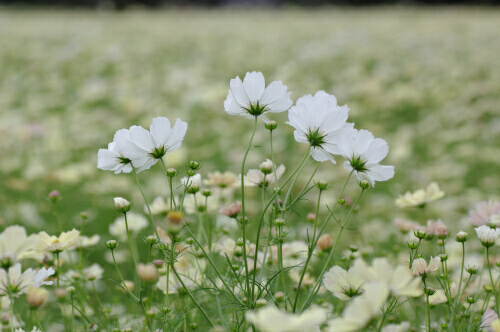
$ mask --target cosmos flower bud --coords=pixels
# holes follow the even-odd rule
[[[163,260],[159,259],[155,260],[154,259],[153,263],[156,268],[160,268],[163,267],[163,266],[165,262]]]
[[[155,235],[151,235],[147,237],[146,236],[145,242],[150,245],[154,245],[154,244],[158,243],[159,240],[158,239]]]
[[[244,243],[243,239],[242,238],[238,238],[235,244],[236,244],[236,246],[242,247]]]
[[[183,216],[181,212],[177,211],[172,211],[168,213],[167,218],[168,223],[167,230],[169,233],[174,234],[178,234],[182,228],[182,224]]]
[[[358,184],[360,188],[362,188],[364,190],[368,189],[371,186],[369,181],[365,180],[361,180]]]
[[[10,323],[10,319],[8,315],[2,315],[1,318],[1,324],[5,326],[9,324]]]
[[[177,174],[177,170],[174,168],[168,168],[166,172],[168,177],[172,178],[176,176]]]
[[[280,302],[284,300],[285,298],[285,294],[283,292],[279,291],[274,294],[274,298],[275,298],[277,302]]]
[[[357,252],[359,250],[357,246],[354,245],[350,245],[349,250],[353,253]]]
[[[347,202],[347,200],[342,198],[341,198],[336,202],[340,205],[345,205]]]
[[[243,255],[243,251],[242,247],[236,247],[234,250],[234,256],[237,257],[242,257]]]
[[[66,289],[62,288],[57,288],[54,293],[57,299],[60,300],[64,300],[66,298],[67,294],[67,293]]]
[[[125,280],[124,283],[126,287],[127,288],[131,291],[129,292],[133,292],[135,288],[135,286],[134,282],[129,280]],[[126,290],[125,290],[120,287],[121,290],[125,293],[127,293]]]
[[[317,216],[313,213],[308,213],[306,218],[308,222],[309,221],[310,222],[314,222],[316,217]]]
[[[116,210],[123,213],[130,211],[130,202],[125,199],[121,197],[116,197],[114,198],[115,206]]]
[[[320,180],[319,182],[318,180],[317,187],[321,190],[326,190],[328,187],[328,183],[326,181],[322,180]]]
[[[190,169],[189,168],[186,172],[186,174],[190,177],[192,177],[197,174],[196,173],[194,170]]]
[[[444,262],[448,260],[448,255],[446,254],[440,254],[439,256],[442,262]]]
[[[493,292],[494,289],[490,286],[488,285],[484,285],[483,288],[486,293],[489,293]]]
[[[422,240],[426,238],[426,234],[427,235],[425,230],[415,230],[414,233],[415,237],[417,237],[417,238]]]
[[[456,238],[457,242],[461,242],[462,243],[467,241],[469,237],[469,236],[466,232],[462,231],[461,231],[456,234]]]
[[[466,302],[470,304],[473,304],[478,300],[472,296],[469,296],[466,298]]]
[[[156,281],[158,278],[158,272],[156,267],[152,264],[145,264],[139,263],[137,267],[137,272],[141,281],[148,283],[152,283]]]
[[[196,323],[191,323],[190,325],[191,329],[195,330],[196,328],[197,330],[198,324]]]
[[[27,299],[28,305],[32,308],[37,308],[43,305],[46,300],[48,295],[48,291],[44,288],[40,288],[30,287],[27,293]]]
[[[66,288],[66,292],[71,295],[75,294],[76,292],[76,288],[72,286]]]
[[[267,159],[266,161],[262,162],[259,166],[259,170],[264,174],[269,174],[273,172],[273,166],[274,166],[271,160]]]
[[[319,238],[317,242],[317,246],[320,250],[325,251],[331,248],[332,246],[332,240],[329,234],[324,234]]]
[[[285,220],[281,218],[277,218],[276,220],[275,218],[274,225],[278,227],[282,227],[285,226],[286,222]]]
[[[477,268],[474,266],[468,266],[466,270],[469,274],[474,275],[478,273],[478,268]]]
[[[201,167],[200,163],[196,161],[189,161],[188,163],[188,167],[193,170],[199,170]]]
[[[165,314],[167,314],[171,312],[172,308],[171,307],[167,307],[165,306],[161,308],[161,311]]]
[[[118,242],[115,240],[111,240],[107,241],[105,245],[106,245],[106,248],[110,249],[114,249],[118,246]]]
[[[213,195],[213,192],[209,189],[205,189],[201,192],[203,196],[208,197],[209,197]]]
[[[278,125],[276,121],[272,121],[272,120],[266,123],[265,124],[265,128],[269,130],[271,130],[271,131],[276,129]]]
[[[266,306],[268,302],[266,301],[268,300],[262,299],[258,299],[256,302],[256,307],[258,308]]]
[[[446,238],[448,235],[447,228],[444,224],[440,223],[436,228],[435,232],[438,238],[442,240],[446,239]]]
[[[407,244],[408,248],[413,250],[418,248],[419,247],[419,243],[417,242],[408,242]]]
[[[59,192],[60,191],[54,190],[48,194],[48,199],[52,202],[57,202],[61,197],[61,196]]]

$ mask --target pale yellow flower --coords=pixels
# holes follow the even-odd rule
[[[437,183],[433,182],[425,189],[420,189],[413,192],[407,192],[403,195],[396,199],[396,205],[402,208],[411,207],[421,207],[428,203],[442,198],[446,194],[442,191],[441,191]]]
[[[57,253],[71,248],[78,244],[80,237],[80,232],[74,228],[72,231],[66,232],[61,233],[60,236],[49,236],[46,232],[42,231],[38,235],[41,241],[38,245],[38,250],[52,252]]]

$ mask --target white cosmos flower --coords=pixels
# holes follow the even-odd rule
[[[198,173],[193,176],[189,177],[182,177],[181,182],[186,189],[188,193],[193,193],[197,192],[200,188],[201,184],[201,175]]]
[[[308,143],[311,148],[311,156],[317,161],[323,161],[330,160],[333,164],[335,161],[331,154],[337,155],[341,153],[340,146],[340,142],[345,133],[348,128],[352,128],[353,124],[347,122],[349,109],[346,105],[338,107],[336,97],[323,91],[319,91],[313,96],[307,95],[299,99],[296,105],[289,110],[289,120],[288,124],[295,128],[294,135],[296,141],[300,143]]]
[[[406,265],[398,265],[395,269],[386,258],[374,258],[370,267],[363,259],[359,258],[354,263],[352,268],[357,272],[361,280],[365,282],[381,282],[386,284],[393,296],[417,297],[422,295],[422,290],[420,286],[421,280],[420,278],[415,278]]]
[[[250,169],[247,174],[244,178],[245,182],[245,186],[262,186],[266,187],[276,182],[276,178],[277,177],[278,181],[285,172],[285,165],[281,165],[276,168],[276,177],[275,176],[274,171],[271,171],[271,173],[265,174],[259,169]],[[273,167],[275,166],[270,166]]]
[[[38,234],[40,241],[37,246],[37,249],[41,251],[54,252],[56,253],[72,248],[78,244],[80,237],[80,232],[74,228],[73,230],[66,232],[61,233],[59,236],[51,236],[43,231]]]
[[[490,247],[494,245],[498,240],[500,236],[500,229],[493,229],[485,225],[482,225],[482,226],[475,228],[475,230],[483,246],[488,247]]]
[[[139,126],[132,126],[128,132],[128,137],[129,143],[123,147],[123,155],[131,161],[133,166],[137,168],[137,172],[145,170],[156,164],[158,160],[166,154],[179,148],[183,140],[187,130],[187,123],[178,119],[172,127],[168,118],[164,117],[158,117],[153,119],[149,131]]]
[[[230,81],[230,89],[224,104],[225,111],[229,114],[234,115],[241,115],[247,118],[259,117],[268,122],[267,117],[263,114],[269,112],[274,113],[286,111],[291,107],[293,103],[290,97],[291,92],[287,92],[287,87],[283,85],[281,81],[273,81],[266,88],[264,75],[260,72],[247,73],[243,81],[238,77]]]
[[[386,181],[390,179],[394,176],[394,166],[379,165],[379,162],[383,160],[387,155],[389,149],[387,143],[383,140],[379,138],[374,138],[373,134],[366,130],[362,130],[350,129],[344,139],[342,140],[341,153],[348,161],[344,162],[344,167],[349,170],[354,172],[360,181],[366,179],[373,187],[376,181]]]
[[[355,265],[347,271],[339,266],[335,266],[330,269],[324,276],[323,281],[325,288],[333,293],[333,295],[342,300],[345,301],[349,300],[350,298],[361,294],[362,290],[361,288],[364,282],[364,281],[361,277],[359,267]]]
[[[35,234],[28,236],[24,227],[18,225],[14,225],[6,228],[0,235],[0,266],[6,268],[21,260],[33,258],[40,258],[41,254],[35,250],[36,247],[39,240],[37,235]]]
[[[124,150],[128,150],[127,146],[130,145],[129,138],[129,131],[126,129],[120,129],[115,133],[114,137],[113,142],[109,143],[107,149],[99,149],[98,154],[98,164],[97,166],[99,169],[112,171],[116,174],[122,173],[130,173],[132,170],[131,160],[124,156]]]
[[[37,272],[30,268],[21,273],[21,264],[17,263],[9,268],[7,273],[4,269],[0,269],[0,296],[6,295],[10,293],[14,294],[16,296],[26,292],[30,286],[37,288],[43,285],[52,285],[53,281],[46,281],[44,280],[55,273],[54,268],[48,268],[50,269],[43,268]]]
[[[100,240],[100,235],[96,234],[90,237],[84,236],[80,236],[78,243],[75,246],[75,248],[84,248],[96,245]]]
[[[410,323],[408,322],[403,322],[399,324],[389,324],[383,327],[382,332],[406,332],[410,330]]]
[[[426,189],[419,189],[414,192],[407,192],[401,196],[396,199],[396,205],[402,208],[411,207],[418,207],[439,199],[443,197],[446,194],[440,189],[438,184],[434,182],[431,182]]]
[[[247,321],[255,326],[259,331],[266,332],[308,332],[319,331],[319,327],[327,318],[327,313],[325,309],[318,307],[313,307],[299,315],[285,312],[277,308],[273,305],[269,305],[256,311],[247,311],[245,315]]]
[[[428,275],[430,273],[435,271],[439,268],[439,264],[441,260],[440,257],[431,257],[431,258],[428,265],[424,258],[418,258],[413,261],[412,266],[412,271],[414,275],[419,275],[424,277]]]
[[[362,330],[371,320],[373,318],[379,315],[384,304],[389,295],[389,289],[385,283],[381,283],[372,282],[364,286],[365,290],[363,294],[350,301],[344,310],[341,317],[335,318],[329,321],[327,331],[332,332],[352,332]]]
[[[99,264],[95,263],[94,264],[82,270],[86,278],[88,279],[97,280],[102,279],[103,274],[104,270]]]

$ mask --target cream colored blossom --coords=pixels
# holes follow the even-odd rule
[[[359,265],[352,267],[347,271],[339,266],[335,266],[330,269],[324,276],[323,281],[325,288],[333,293],[333,295],[342,300],[345,301],[349,300],[351,297],[359,295],[362,293],[362,286],[364,282],[360,273],[363,271],[359,270]]]
[[[353,267],[359,275],[361,280],[365,282],[382,282],[387,286],[392,295],[396,296],[417,297],[423,294],[420,285],[421,281],[420,278],[414,278],[411,272],[406,265],[398,265],[395,269],[386,258],[375,258],[369,267],[363,259],[357,259],[354,263]]]
[[[46,281],[44,280],[55,273],[54,269],[52,268],[47,269],[43,268],[38,271],[29,268],[23,272],[21,270],[21,264],[17,263],[9,268],[8,271],[0,268],[0,296],[7,295],[11,293],[17,296],[26,292],[31,287],[39,288],[42,285],[52,285],[53,281]]]
[[[16,225],[6,227],[0,235],[0,266],[6,268],[11,266],[19,261],[32,258],[36,259],[41,257],[41,253],[36,250],[39,239],[37,235],[35,234],[28,236],[24,227]]]
[[[437,183],[433,182],[428,185],[427,189],[420,189],[413,192],[407,192],[403,195],[396,199],[396,205],[402,208],[413,207],[419,207],[436,200],[441,198],[446,194],[442,191],[441,191]]]
[[[266,187],[275,183],[277,178],[279,180],[285,171],[285,165],[281,165],[276,168],[276,178],[273,170],[267,174],[263,173],[260,169],[250,169],[247,174],[244,178],[245,186],[262,186]],[[274,166],[268,158],[265,163],[270,162],[273,168]],[[260,168],[263,168],[262,163]]]
[[[97,234],[94,235],[90,237],[84,236],[80,236],[78,243],[75,246],[75,248],[84,248],[96,245],[100,240],[100,236]]]
[[[40,240],[41,240],[37,246],[38,250],[57,253],[75,247],[78,243],[80,239],[80,233],[77,229],[70,230],[72,231],[62,233],[58,236],[51,236],[43,231],[38,234]]]
[[[418,258],[413,261],[412,266],[412,271],[415,276],[419,275],[424,277],[428,275],[430,273],[435,271],[439,268],[440,258],[438,257],[431,257],[431,258],[428,265],[424,258]]]
[[[245,315],[247,321],[255,326],[259,331],[266,332],[305,332],[318,331],[321,324],[327,320],[327,313],[325,309],[317,307],[313,307],[299,315],[297,314],[293,314],[280,310],[273,305],[269,305],[256,311],[247,311]]]
[[[328,321],[328,327],[327,331],[332,332],[352,332],[362,330],[373,318],[378,316],[382,312],[381,310],[390,293],[389,289],[385,283],[379,283],[373,282],[365,285],[365,292],[361,295],[353,299],[348,303],[341,316]]]

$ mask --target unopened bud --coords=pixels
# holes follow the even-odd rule
[[[201,167],[200,163],[196,161],[189,161],[188,163],[188,167],[193,170],[199,170]]]
[[[318,180],[317,187],[321,190],[326,190],[328,187],[328,183],[326,181],[322,180],[320,180],[319,182]]]
[[[30,287],[28,290],[27,295],[27,299],[28,305],[32,308],[37,308],[43,305],[46,300],[48,295],[48,291],[44,288],[40,288]]]
[[[175,177],[177,174],[178,173],[176,169],[174,168],[168,168],[166,171],[167,176],[171,178]]]
[[[275,298],[277,302],[280,302],[284,300],[285,298],[285,294],[283,292],[279,291],[274,294],[274,298]]]
[[[278,227],[282,227],[285,226],[286,223],[284,219],[280,218],[278,218],[274,221],[274,225]]]
[[[268,300],[262,299],[258,299],[256,302],[256,307],[258,308],[266,306],[268,302],[266,301]]]
[[[277,122],[272,120],[266,123],[265,124],[265,128],[269,130],[271,130],[271,131],[276,129],[278,124],[277,123]]]
[[[158,279],[158,272],[156,266],[150,263],[146,264],[139,263],[137,267],[137,272],[139,277],[141,281],[148,283],[152,283]]]
[[[463,243],[467,241],[469,237],[468,233],[464,232],[465,231],[461,231],[456,234],[456,238],[457,242],[459,242]]]
[[[189,168],[186,172],[186,174],[190,177],[192,177],[197,174],[196,173],[194,170],[190,169]]]
[[[201,192],[203,196],[208,197],[209,197],[213,195],[213,192],[212,191],[208,189],[205,189]]]
[[[110,249],[114,249],[118,246],[118,242],[115,240],[111,240],[107,241],[105,245],[106,245],[106,248]]]
[[[446,254],[440,254],[439,256],[441,260],[441,262],[444,262],[448,260],[448,255]]]
[[[48,195],[48,199],[53,202],[57,202],[61,197],[60,193],[56,190],[51,191]]]
[[[325,251],[331,248],[332,246],[332,240],[329,234],[324,234],[319,238],[317,242],[317,246],[320,250]]]
[[[72,286],[66,288],[66,292],[71,295],[75,294],[76,292],[76,288]]]
[[[273,171],[274,164],[273,163],[271,160],[267,159],[264,163],[263,161],[259,166],[259,169],[262,173],[268,175],[266,174],[271,174]]]
[[[466,270],[469,274],[474,275],[478,273],[478,268],[477,268],[474,266],[468,266]]]
[[[154,235],[149,235],[151,236],[146,237],[145,242],[150,245],[153,245],[159,242],[158,238]]]
[[[130,202],[125,199],[121,197],[116,197],[114,198],[115,206],[116,210],[122,213],[125,213],[129,211],[130,209]]]
[[[370,183],[366,180],[361,180],[358,184],[360,188],[364,189],[364,190],[369,188],[370,187]]]
[[[415,238],[416,236],[417,238],[422,240],[426,238],[426,231],[422,230],[418,230],[414,231]]]

